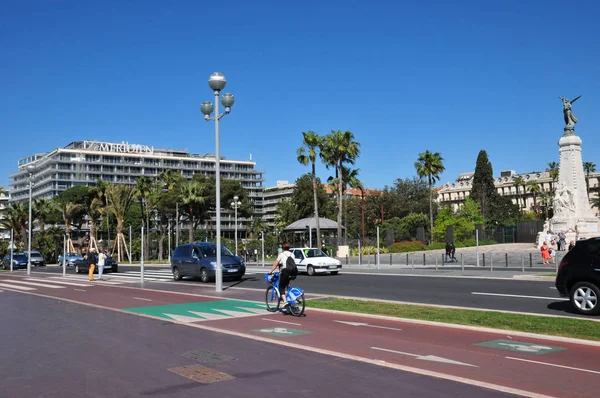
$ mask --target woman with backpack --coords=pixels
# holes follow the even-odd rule
[[[280,273],[279,290],[283,300],[283,304],[284,308],[288,303],[286,297],[286,289],[288,286],[291,276],[295,277],[297,273],[297,269],[295,265],[294,257],[290,249],[290,244],[286,242],[282,246],[283,251],[279,254],[277,258],[273,264],[272,268],[269,272],[271,275],[278,267],[282,267]],[[292,268],[292,263],[294,264]]]

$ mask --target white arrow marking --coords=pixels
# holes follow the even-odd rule
[[[187,311],[193,314],[201,317],[207,320],[215,320],[226,319],[230,318],[229,316],[217,314],[193,311]]]
[[[235,311],[220,309],[214,309],[212,310],[217,311],[223,313],[232,317],[247,317],[254,316],[257,314],[252,313],[248,313],[239,311]],[[264,315],[264,312],[260,311],[262,312],[260,313]]]
[[[600,371],[594,371],[594,370],[578,368],[561,365],[555,364],[536,361],[519,358],[511,357],[504,357],[507,359],[521,361],[526,362],[543,365],[561,368],[573,370],[578,371],[591,373],[600,375]]]
[[[362,326],[376,328],[391,330],[400,331],[403,329],[373,325],[367,324],[369,323],[356,322],[344,321],[334,320],[334,322],[342,323],[345,324],[353,326]]]
[[[184,322],[188,323],[201,321],[202,319],[194,317],[192,317],[181,315],[164,313],[164,315],[169,317],[177,321]]]
[[[404,355],[415,357],[416,359],[429,361],[445,363],[450,364],[467,366],[474,367],[478,367],[478,366],[465,363],[445,358],[432,355],[424,355],[424,356],[416,354],[387,349],[376,347],[370,347],[371,349],[388,352]]]

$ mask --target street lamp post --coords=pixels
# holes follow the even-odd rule
[[[237,228],[238,224],[237,219],[237,211],[241,203],[238,196],[234,196],[234,200],[231,204],[235,211],[234,214],[235,214],[234,218],[235,226],[235,255],[238,255],[238,232]]]
[[[28,231],[28,252],[27,271],[27,275],[31,275],[31,251],[32,229],[32,184],[33,186],[32,176],[33,170],[36,168],[32,165],[28,165],[27,169],[29,173],[29,208]]]
[[[229,113],[234,103],[234,95],[225,92],[221,97],[221,102],[225,109],[225,113],[219,115],[219,99],[220,93],[225,87],[227,82],[225,76],[219,72],[215,72],[209,78],[208,83],[214,94],[214,107],[212,102],[203,102],[200,107],[206,121],[215,120],[215,150],[216,182],[216,224],[217,231],[216,244],[217,248],[216,253],[216,270],[215,283],[217,293],[222,291],[221,241],[220,202],[220,152],[219,129],[219,122],[222,117]],[[214,117],[209,116],[213,113],[215,110]]]

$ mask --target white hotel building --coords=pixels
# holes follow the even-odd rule
[[[10,175],[10,202],[29,200],[29,166],[34,166],[31,175],[33,183],[32,198],[51,198],[72,187],[79,186],[94,186],[98,179],[108,182],[133,185],[139,177],[149,177],[155,180],[161,172],[170,169],[178,170],[184,177],[189,178],[198,173],[215,177],[216,161],[214,155],[209,154],[203,155],[191,154],[185,151],[168,149],[158,149],[146,145],[130,144],[126,142],[114,143],[91,141],[76,141],[63,148],[57,148],[49,152],[31,155],[18,161],[18,171]],[[239,180],[243,188],[248,191],[248,196],[254,207],[254,214],[260,216],[263,210],[263,171],[257,170],[255,161],[232,160],[221,158],[220,165],[220,178]],[[222,219],[222,227],[227,229],[230,223],[232,230],[235,222],[226,215]],[[223,210],[227,210],[227,206],[222,205]],[[243,219],[238,220],[243,223]]]

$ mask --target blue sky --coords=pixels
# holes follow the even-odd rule
[[[231,159],[253,159],[265,173],[267,187],[279,180],[294,180],[309,169],[296,162],[296,150],[301,144],[301,132],[311,130],[324,134],[336,129],[352,131],[363,150],[356,164],[366,187],[379,189],[397,179],[415,175],[414,162],[425,149],[442,153],[446,169],[440,182],[452,181],[462,172],[473,171],[479,150],[486,148],[496,174],[509,168],[520,173],[544,169],[548,161],[558,161],[558,142],[564,126],[560,96],[583,96],[574,105],[574,113],[580,120],[575,130],[583,138],[583,159],[600,164],[600,101],[599,2],[590,1],[388,1],[237,1],[220,2],[132,0],[120,1],[17,0],[0,2],[0,130],[3,151],[0,157],[0,185],[6,186],[19,158],[67,145],[71,141],[90,139],[144,144],[162,148],[187,149],[195,154],[215,153],[214,124],[204,122],[198,105],[213,98],[206,79],[215,70],[225,74],[236,101],[232,113],[221,121],[221,155]],[[318,175],[325,180],[332,172],[319,165]]]

